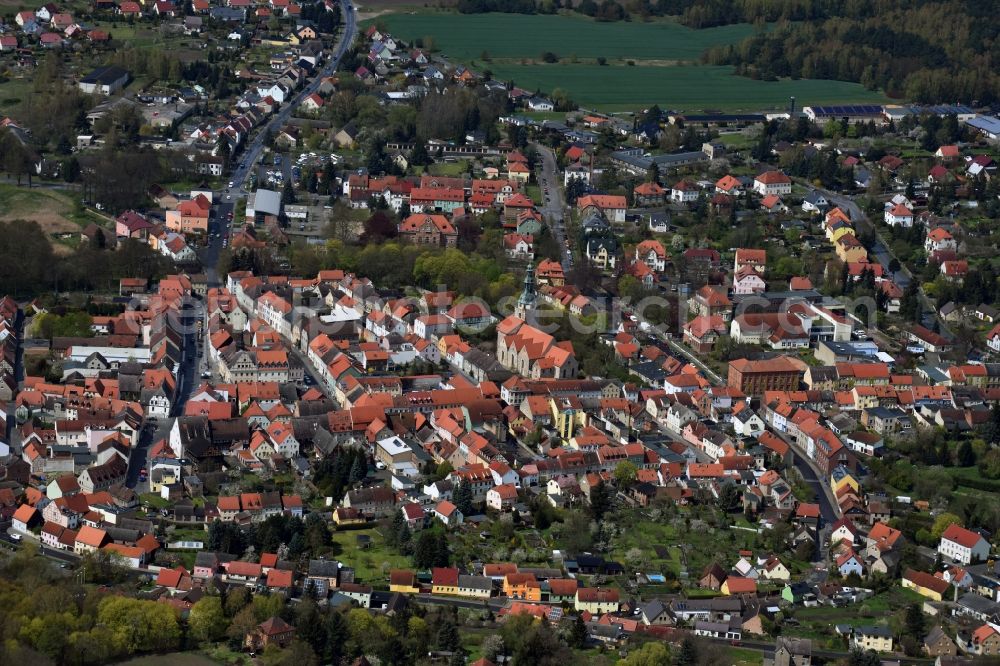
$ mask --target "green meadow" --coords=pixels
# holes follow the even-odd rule
[[[662,20],[645,23],[631,22],[601,23],[584,17],[556,15],[416,13],[384,15],[376,20],[394,35],[409,41],[432,36],[436,47],[450,58],[460,61],[479,60],[485,51],[491,59],[540,60],[542,52],[551,52],[564,59],[572,58],[593,59],[604,57],[610,60],[626,59],[659,61],[696,60],[709,47],[737,42],[753,33],[752,26],[745,24],[698,30],[689,29],[671,21]]]
[[[867,90],[861,85],[847,82],[819,80],[799,80],[759,81],[733,75],[731,66],[683,65],[667,67],[605,66],[578,64],[541,66],[497,65],[491,68],[496,79],[515,81],[518,86],[531,90],[550,91],[557,87],[567,90],[575,101],[585,107],[613,111],[631,110],[655,104],[665,109],[692,111],[711,109],[724,111],[782,109],[787,108],[790,96],[794,96],[799,107],[810,104],[859,103],[881,103],[886,100],[881,94]]]
[[[451,12],[421,11],[381,15],[374,21],[397,37],[410,41],[420,39],[454,63],[471,65],[478,71],[490,70],[497,79],[514,81],[520,87],[548,92],[559,86],[583,107],[622,112],[658,103],[663,108],[693,112],[709,109],[723,111],[785,109],[792,95],[798,104],[881,103],[886,98],[857,84],[837,81],[803,80],[759,81],[733,75],[733,68],[699,64],[700,55],[709,47],[735,43],[754,33],[755,27],[743,24],[700,30],[689,29],[670,20],[604,23],[573,15],[461,14]],[[558,56],[558,63],[542,62],[545,52]]]

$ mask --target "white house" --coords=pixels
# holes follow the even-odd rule
[[[550,101],[541,97],[533,97],[528,100],[527,106],[531,111],[550,112],[554,110],[554,104]]]
[[[699,188],[694,184],[686,180],[682,180],[675,184],[671,189],[670,194],[670,198],[672,202],[685,204],[697,201],[699,194]]]
[[[159,242],[159,252],[176,263],[181,263],[194,261],[196,257],[194,250],[186,243],[184,237],[179,234],[173,233],[169,233],[167,237]]]
[[[497,511],[506,511],[513,507],[517,500],[517,488],[512,484],[504,484],[493,487],[486,493],[486,506]]]
[[[804,197],[801,207],[803,211],[813,213],[823,213],[829,206],[829,202],[823,194],[815,190],[813,190]]]
[[[884,218],[887,225],[894,226],[901,226],[907,228],[912,226],[914,218],[913,212],[906,206],[900,203],[893,206],[885,211]]]
[[[845,541],[852,545],[857,542],[858,531],[849,518],[844,517],[834,523],[830,538],[830,544],[838,544]]]
[[[165,418],[169,417],[171,406],[170,397],[163,391],[161,390],[149,396],[145,409],[146,417],[157,418]]]
[[[969,564],[975,561],[984,561],[988,558],[990,551],[989,542],[978,533],[964,528],[956,524],[952,524],[944,532],[938,547],[938,551],[943,558],[964,564]]]
[[[744,267],[735,274],[733,281],[733,290],[735,295],[745,295],[766,292],[766,284],[762,277],[756,271],[749,267]]]
[[[749,408],[745,408],[732,416],[732,424],[735,432],[739,435],[756,437],[765,430],[765,424],[762,418]]]
[[[451,502],[447,500],[443,500],[436,505],[434,512],[435,517],[449,527],[459,525],[464,522],[464,517],[461,511]]]
[[[995,352],[1000,353],[1000,323],[990,331],[987,337],[987,344],[990,349]]]
[[[762,196],[776,195],[778,196],[791,194],[792,188],[792,182],[789,176],[779,171],[767,171],[757,176],[754,181],[753,185],[753,189]]]
[[[666,250],[660,242],[656,240],[646,240],[639,243],[635,249],[635,261],[643,263],[653,271],[661,274],[666,268],[666,261],[667,255]]]
[[[269,96],[273,98],[278,104],[283,104],[290,93],[286,86],[276,82],[266,82],[258,85],[257,90],[258,95],[262,98]]]
[[[925,251],[929,254],[942,251],[953,251],[957,249],[957,244],[952,234],[942,227],[937,227],[928,231],[925,241]]]

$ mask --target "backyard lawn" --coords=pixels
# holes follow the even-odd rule
[[[901,611],[912,603],[920,603],[925,599],[915,592],[896,586],[887,591],[870,598],[861,603],[841,607],[823,606],[812,608],[796,607],[791,614],[799,625],[784,624],[781,632],[791,635],[808,637],[826,642],[831,641],[834,634],[833,629],[836,624],[847,624],[852,626],[884,623],[894,611]]]
[[[684,567],[686,550],[687,573],[694,580],[706,566],[717,559],[724,567],[735,563],[737,550],[748,548],[754,548],[760,539],[756,533],[744,530],[719,530],[693,521],[690,529],[686,527],[683,518],[675,518],[671,523],[638,520],[624,526],[623,532],[615,541],[611,553],[611,558],[624,564],[629,551],[635,549],[641,550],[650,571],[665,573],[669,571],[678,577]]]
[[[389,570],[399,568],[412,568],[410,558],[399,554],[388,548],[382,535],[374,528],[360,530],[347,530],[334,532],[332,539],[340,548],[336,556],[347,565],[352,567],[359,582],[370,584],[385,583]],[[368,536],[371,540],[369,547],[363,549],[358,546],[357,539],[359,535]]]
[[[37,187],[27,188],[27,178],[22,178],[23,186],[17,186],[15,181],[0,183],[0,221],[19,220],[35,221],[53,242],[54,249],[59,252],[67,252],[79,243],[79,231],[89,223],[94,222],[106,226],[108,223],[98,216],[77,205],[69,194],[54,189]]]

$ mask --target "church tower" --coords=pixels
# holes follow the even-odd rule
[[[523,289],[516,306],[514,313],[515,316],[523,320],[527,321],[534,311],[537,299],[537,287],[535,277],[535,270],[534,266],[529,264],[527,268],[523,284]]]

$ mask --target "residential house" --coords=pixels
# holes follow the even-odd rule
[[[952,561],[967,565],[974,562],[986,561],[990,552],[990,544],[980,533],[964,528],[957,524],[951,524],[942,535],[937,551],[942,557]]]
[[[870,650],[879,653],[892,652],[893,648],[893,640],[892,633],[887,626],[860,626],[854,628],[852,633],[851,642],[852,647],[865,651]]]

